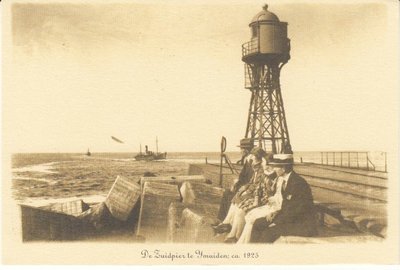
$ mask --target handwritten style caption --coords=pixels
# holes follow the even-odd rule
[[[258,252],[245,252],[239,253],[215,252],[209,252],[201,250],[197,250],[189,252],[182,252],[164,251],[160,249],[149,250],[147,249],[143,249],[140,254],[142,259],[166,259],[172,261],[182,259],[243,259],[241,258],[248,259],[255,259],[259,258]]]

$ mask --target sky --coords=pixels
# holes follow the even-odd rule
[[[108,4],[99,4],[93,1],[15,3],[9,6],[5,29],[4,47],[10,51],[3,64],[3,142],[11,152],[85,152],[89,147],[92,152],[138,152],[140,144],[155,148],[155,137],[159,139],[159,150],[168,152],[187,151],[219,151],[220,137],[225,136],[228,142],[227,151],[238,150],[236,146],[245,133],[250,94],[244,87],[244,65],[241,59],[241,45],[251,39],[249,24],[254,15],[261,11],[265,1],[147,1],[133,1]],[[398,39],[397,24],[390,5],[393,1],[366,1],[349,4],[338,4],[331,1],[302,3],[270,0],[268,9],[288,24],[288,34],[291,41],[291,58],[281,71],[281,86],[291,143],[294,151],[306,151],[387,150],[393,147],[393,134],[397,134],[398,100],[398,50],[392,46]],[[118,137],[124,144],[113,141],[110,136]]]

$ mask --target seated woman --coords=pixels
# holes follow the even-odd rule
[[[251,239],[251,234],[254,222],[260,218],[266,218],[268,222],[271,222],[276,215],[280,211],[282,204],[283,199],[281,191],[283,182],[283,177],[277,177],[275,181],[276,183],[276,191],[274,195],[268,198],[268,200],[266,204],[259,207],[253,209],[248,212],[245,217],[245,225],[241,235],[237,242],[241,244],[249,243]]]
[[[267,174],[264,173],[264,169],[262,165],[262,161],[266,154],[262,148],[257,148],[252,149],[253,160],[252,164],[254,172],[254,175],[249,183],[241,187],[235,195],[233,199],[227,215],[223,222],[214,228],[217,233],[229,232],[225,241],[229,243],[235,243],[241,234],[245,224],[245,215],[252,209],[267,203],[268,198],[274,194],[275,188],[274,181],[269,178]]]

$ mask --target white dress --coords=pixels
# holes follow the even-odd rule
[[[239,239],[236,243],[249,243],[251,235],[252,228],[255,221],[260,218],[266,217],[271,214],[278,212],[281,208],[282,204],[282,200],[283,200],[281,191],[283,182],[283,178],[278,176],[276,186],[276,191],[274,195],[269,198],[267,204],[253,209],[248,212],[245,217],[245,226]]]

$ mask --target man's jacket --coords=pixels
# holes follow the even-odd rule
[[[253,169],[250,162],[245,159],[243,167],[240,173],[238,178],[238,182],[235,184],[233,192],[236,193],[239,189],[241,187],[246,184],[250,182],[254,173]]]
[[[292,172],[287,182],[285,189],[281,191],[283,199],[281,210],[274,219],[272,222],[281,227],[283,236],[284,235],[313,236],[317,233],[313,199],[310,187],[307,182],[303,178],[293,171]]]

